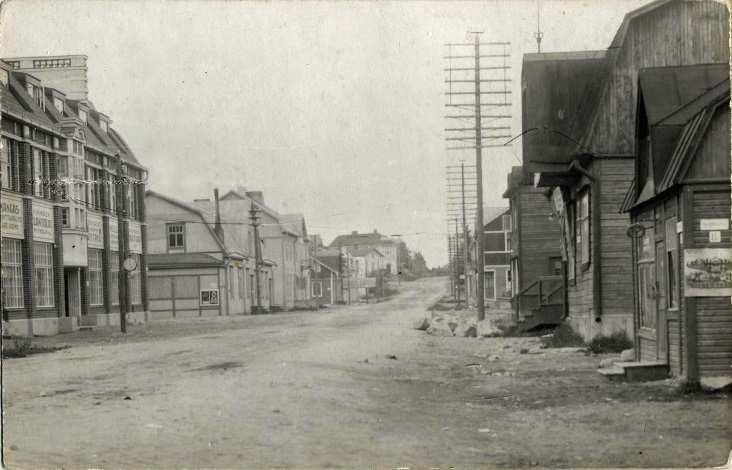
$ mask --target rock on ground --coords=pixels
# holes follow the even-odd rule
[[[621,352],[620,359],[621,362],[630,362],[635,361],[635,354],[634,349],[630,348],[632,349],[627,349]]]
[[[432,322],[430,326],[427,328],[426,333],[435,336],[451,337],[455,335],[454,334],[451,328],[447,324],[444,320],[443,322]]]
[[[475,323],[469,322],[459,322],[453,332],[455,336],[464,337],[477,337],[477,329]]]
[[[417,320],[414,324],[414,329],[422,331],[424,331],[428,329],[430,325],[430,320],[425,317],[422,318]]]
[[[502,334],[501,330],[496,327],[495,323],[491,320],[483,320],[476,323],[476,332],[478,337],[488,337],[499,336]]]

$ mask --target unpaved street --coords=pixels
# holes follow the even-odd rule
[[[535,338],[437,338],[410,327],[443,292],[444,279],[431,279],[402,284],[402,294],[388,302],[307,312],[136,327],[128,338],[108,341],[102,334],[62,336],[46,340],[48,344],[73,343],[70,349],[3,362],[5,463],[9,468],[272,467],[393,467],[618,466],[714,466],[726,461],[732,439],[732,412],[728,395],[681,396],[668,383],[610,384],[595,371],[601,356],[547,350],[539,354],[521,354],[521,350],[537,345]]]

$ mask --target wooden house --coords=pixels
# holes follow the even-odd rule
[[[508,199],[512,225],[510,235],[510,263],[511,297],[516,319],[522,329],[528,330],[544,325],[554,325],[560,323],[565,316],[565,289],[564,262],[560,248],[561,232],[553,212],[553,207],[545,189],[534,187],[533,176],[526,173],[522,166],[514,166],[507,178],[507,188],[502,197]]]
[[[633,179],[635,164],[635,132],[638,73],[641,68],[728,62],[728,9],[716,1],[658,0],[627,14],[607,51],[537,54],[525,54],[523,65],[523,153],[525,170],[534,173],[535,185],[549,189],[562,231],[562,251],[567,263],[569,323],[586,339],[621,331],[631,338],[634,334],[632,290],[633,264],[630,241],[625,232],[630,222],[628,213],[617,213]]]
[[[508,207],[484,207],[483,212],[484,225],[482,230],[484,259],[483,258],[484,285],[484,305],[495,310],[510,311],[511,305],[511,282],[510,263],[511,241],[511,217]],[[469,299],[472,304],[476,306],[477,298],[477,269],[475,265],[467,278]],[[475,251],[477,244],[473,238],[471,242],[472,260],[478,259]]]
[[[640,71],[637,115],[635,177],[621,210],[630,213],[632,224],[629,230],[633,245],[636,359],[643,363],[658,363],[662,371],[694,383],[705,377],[732,376],[732,232],[730,228],[730,95],[729,64],[723,63],[688,66],[649,68]]]

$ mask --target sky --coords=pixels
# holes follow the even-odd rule
[[[468,31],[483,31],[483,41],[510,41],[510,135],[520,134],[521,61],[523,54],[536,52],[537,11],[541,13],[542,52],[606,49],[626,13],[650,0],[543,0],[433,1],[287,2],[267,1],[66,1],[11,0],[3,3],[1,14],[0,57],[82,54],[88,56],[89,97],[98,110],[107,114],[149,172],[150,189],[185,201],[212,196],[214,187],[223,191],[239,185],[264,192],[265,202],[280,213],[303,212],[309,234],[320,234],[327,243],[339,233],[378,231],[386,235],[400,235],[412,251],[421,251],[430,267],[447,263],[447,239],[445,169],[461,160],[474,165],[474,151],[446,151],[445,128],[454,123],[445,119],[446,42],[466,42]],[[521,161],[521,138],[505,147],[483,151],[485,206],[508,206],[502,197],[509,169]]]

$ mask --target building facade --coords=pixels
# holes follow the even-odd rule
[[[387,275],[398,275],[400,263],[398,249],[399,241],[385,236],[375,230],[371,233],[358,233],[358,231],[352,231],[350,235],[339,235],[330,244],[330,248],[345,248],[352,249],[371,248],[375,249],[384,256],[384,268]]]
[[[510,210],[506,207],[484,207],[483,211],[484,223],[482,234],[484,282],[483,286],[484,296],[484,305],[495,310],[510,310],[512,278],[511,279],[510,262],[512,226]],[[477,305],[477,292],[478,286],[477,267],[474,261],[478,259],[477,254],[477,243],[475,237],[471,241],[469,250],[473,253],[468,261],[473,267],[468,269],[467,284],[468,297],[472,305]],[[481,232],[476,228],[475,233]]]
[[[650,68],[639,71],[635,177],[622,208],[631,215],[632,225],[629,229],[632,243],[635,308],[635,349],[638,362],[665,364],[671,374],[693,383],[705,378],[732,375],[732,249],[730,176],[730,97],[729,64],[720,64]]]
[[[553,323],[560,320],[564,315],[565,264],[562,256],[560,227],[555,218],[552,204],[545,189],[535,187],[533,183],[533,175],[527,174],[521,166],[515,166],[508,176],[507,188],[503,196],[508,199],[512,225],[510,247],[510,257],[511,297],[517,321],[525,320],[527,316],[546,314],[549,306],[552,311],[551,318],[547,317],[537,321]]]
[[[143,322],[147,318],[145,209],[143,196],[147,173],[105,114],[98,111],[86,97],[86,56],[59,56],[6,59],[0,62],[0,79],[2,86],[2,302],[4,333],[12,335],[45,335],[100,325],[119,325],[122,310],[128,322]]]
[[[592,51],[565,53],[529,54],[524,56],[522,76],[523,88],[523,149],[525,170],[535,174],[535,183],[550,190],[562,231],[563,245],[567,260],[569,323],[586,339],[621,331],[632,339],[634,331],[632,289],[633,262],[629,242],[625,232],[631,221],[627,213],[617,213],[633,179],[635,160],[634,151],[638,70],[648,67],[728,62],[728,10],[722,3],[712,1],[660,0],[627,14],[607,51]],[[704,43],[704,47],[668,47],[669,44],[687,45]]]

